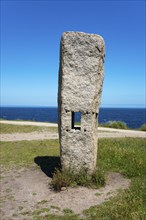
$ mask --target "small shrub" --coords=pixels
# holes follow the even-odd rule
[[[105,127],[111,128],[122,129],[128,129],[128,128],[125,122],[119,121],[110,121],[104,124],[100,124],[100,126]]]
[[[62,187],[66,187],[70,186],[71,182],[71,173],[66,171],[61,172],[59,169],[56,169],[53,175],[52,181],[51,182],[51,186],[55,189],[53,190],[60,191]]]
[[[72,179],[74,183],[74,185],[85,186],[89,186],[90,181],[91,177],[92,176],[87,175],[87,171],[84,169],[81,170],[77,173],[73,174]]]
[[[104,171],[103,171],[100,169],[96,170],[95,171],[92,175],[92,181],[96,187],[97,188],[98,188],[105,185],[105,175]]]
[[[146,124],[143,124],[139,129],[139,130],[144,131],[146,131]]]
[[[54,172],[53,177],[51,183],[52,188],[57,191],[60,191],[62,187],[66,187],[70,186],[74,187],[78,185],[79,186],[84,186],[89,187],[98,188],[105,185],[105,176],[103,171],[99,170],[95,170],[95,172],[91,175],[89,175],[85,169],[83,169],[79,172],[78,173],[74,173],[74,172],[70,170],[66,170],[62,171],[56,169],[55,174]]]

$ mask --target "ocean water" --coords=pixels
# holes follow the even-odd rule
[[[9,120],[28,120],[44,122],[53,122],[57,123],[58,119],[58,111],[57,107],[1,107],[0,115],[0,119],[1,118]],[[146,123],[146,109],[142,108],[100,108],[99,115],[99,123],[105,123],[109,121],[122,121],[126,123],[129,128],[139,128],[142,124]],[[80,120],[80,114],[77,114],[76,122]]]

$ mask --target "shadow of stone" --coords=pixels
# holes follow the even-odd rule
[[[60,157],[50,156],[37,156],[39,157],[35,157],[34,160],[35,163],[40,166],[41,170],[49,177],[52,178],[54,172],[56,168],[59,169],[61,168]]]

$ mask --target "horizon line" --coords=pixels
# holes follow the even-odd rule
[[[58,108],[58,107],[57,105],[51,106],[42,106],[38,105],[34,106],[26,105],[1,105],[1,108],[5,108],[3,107],[8,108]],[[119,105],[113,106],[115,105],[111,106],[113,105],[108,106],[108,105],[106,106],[101,106],[98,108],[146,108],[146,104],[145,106],[143,105],[131,105],[127,106],[129,105],[125,106],[127,105],[123,106],[125,105],[117,106]]]

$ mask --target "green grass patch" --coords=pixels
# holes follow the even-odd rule
[[[140,176],[145,174],[145,165],[146,159],[145,155],[146,145],[146,139],[144,138],[121,138],[117,139],[113,138],[114,139],[105,139],[99,140],[98,162],[98,166],[102,169],[106,171],[114,171],[122,173],[124,175],[129,178],[134,177]]]
[[[39,215],[45,212],[49,212],[49,208],[40,208],[42,209],[38,209],[33,212],[34,217]]]
[[[70,214],[68,215],[73,214],[73,211],[71,209],[65,208],[67,209],[63,209],[63,212],[66,214]]]
[[[34,164],[34,158],[39,157],[43,159],[44,157],[44,162],[46,165],[48,160],[49,162],[49,158],[47,158],[45,159],[46,156],[59,156],[59,145],[58,140],[45,140],[43,141],[29,141],[9,142],[1,142],[1,152],[0,157],[1,165],[7,168],[10,168],[14,166],[26,166]]]
[[[38,132],[42,132],[46,131],[51,132],[56,132],[58,131],[57,127],[46,127],[40,126],[24,125],[16,125],[8,124],[0,123],[0,132],[1,134],[8,133],[23,133]]]
[[[36,204],[41,205],[46,204],[48,201],[47,200],[43,200],[39,202]]]
[[[57,206],[51,205],[51,207],[49,208],[59,210],[61,209]]]
[[[43,216],[35,215],[33,217],[34,220],[84,220],[78,216],[80,215],[71,214],[70,212],[70,214],[68,213],[63,213],[66,215],[62,216],[50,214],[45,215],[45,213],[41,213],[43,214]]]

